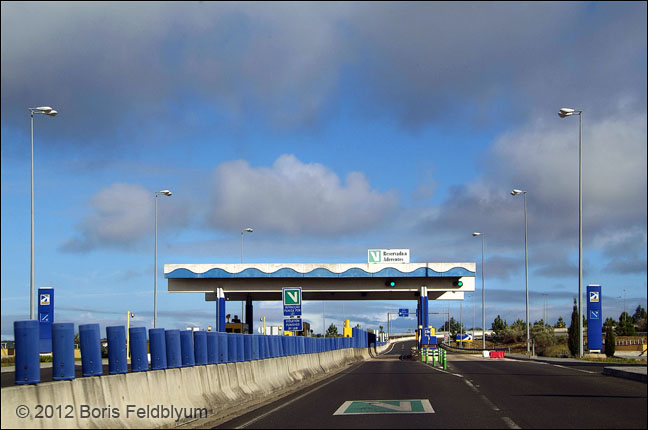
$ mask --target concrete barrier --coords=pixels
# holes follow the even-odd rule
[[[175,426],[177,423],[227,411],[232,406],[238,406],[265,398],[272,394],[306,380],[336,370],[353,362],[362,361],[370,358],[367,348],[346,348],[317,353],[295,355],[243,362],[213,364],[133,373],[109,375],[2,388],[1,393],[2,417],[2,428],[154,428]],[[18,416],[28,410],[25,419]]]

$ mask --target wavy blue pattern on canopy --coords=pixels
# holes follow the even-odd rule
[[[195,273],[185,268],[178,268],[167,274],[165,274],[165,278],[179,279],[184,278],[282,278],[374,278],[394,277],[452,277],[475,276],[475,273],[468,270],[462,267],[456,267],[444,272],[438,272],[430,268],[420,267],[411,272],[402,272],[394,268],[385,268],[375,273],[371,273],[359,268],[352,268],[338,274],[324,268],[318,268],[306,273],[301,273],[289,268],[283,268],[271,273],[266,273],[255,268],[248,268],[238,273],[231,273],[219,268],[213,268],[203,273]]]

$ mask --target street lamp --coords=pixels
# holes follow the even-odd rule
[[[243,236],[245,232],[252,233],[254,229],[250,228],[246,228],[242,230],[241,231],[241,263],[243,263]]]
[[[524,198],[524,214],[525,236],[525,274],[526,296],[526,338],[527,354],[531,353],[530,352],[530,339],[529,316],[529,300],[528,277],[528,257],[527,234],[527,212],[526,199],[527,191],[517,189],[511,190],[511,195],[514,196],[522,194]]]
[[[34,245],[34,146],[33,142],[34,130],[33,124],[34,114],[42,114],[50,116],[56,116],[58,112],[47,105],[42,107],[28,108],[30,112],[31,138],[31,249],[30,280],[30,319],[35,320],[35,290]]]
[[[172,196],[172,191],[168,190],[155,191],[155,241],[154,274],[154,316],[153,327],[156,328],[157,326],[157,217],[158,197],[159,195]]]
[[[482,283],[482,349],[486,349],[485,342],[485,325],[486,327],[485,320],[485,287],[484,289],[485,284],[484,279],[484,234],[480,232],[473,232],[473,237],[481,236],[482,242],[482,262],[481,267],[482,275],[481,273]]]
[[[126,335],[126,343],[127,355],[129,359],[131,356],[129,344],[129,338],[130,318],[134,318],[135,314],[128,310],[127,315]]]
[[[557,114],[562,118],[574,115],[579,115],[579,193],[578,191],[579,199],[579,270],[578,293],[578,301],[579,317],[578,321],[579,333],[579,357],[583,357],[583,329],[582,288],[582,114],[583,110],[577,110],[570,108],[561,108]]]
[[[254,232],[252,228],[246,228],[241,230],[241,265],[243,262],[243,236],[245,232],[250,233]],[[244,301],[242,301],[241,321],[241,324],[243,324],[244,318]]]

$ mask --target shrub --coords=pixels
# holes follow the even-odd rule
[[[605,338],[605,353],[607,357],[613,357],[615,353],[615,343],[616,341],[614,331],[612,327],[611,326],[607,326]]]

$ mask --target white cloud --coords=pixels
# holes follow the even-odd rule
[[[215,170],[213,177],[212,203],[208,218],[209,225],[227,230],[240,229],[248,225],[267,231],[295,235],[325,235],[351,233],[373,228],[386,219],[397,208],[398,199],[394,192],[380,193],[372,189],[365,176],[357,172],[349,173],[343,183],[335,173],[321,164],[302,162],[292,155],[281,155],[271,167],[251,167],[247,162],[242,160],[223,163]]]

